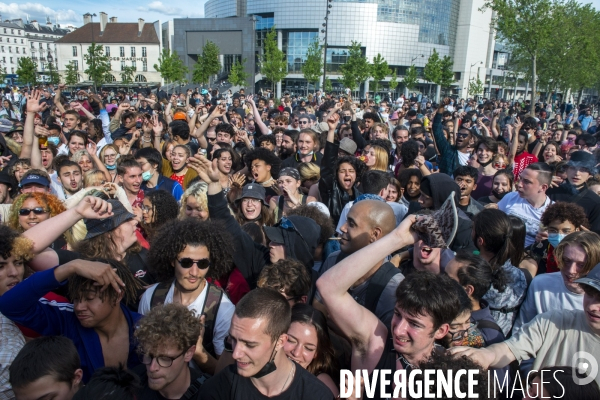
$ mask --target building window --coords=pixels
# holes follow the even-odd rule
[[[287,57],[288,67],[288,72],[294,72],[301,73],[302,66],[306,60],[306,56],[309,45],[317,38],[318,40],[318,32],[287,32],[287,34],[284,33],[283,42],[283,50]],[[229,68],[225,70],[231,70]]]
[[[12,48],[10,45],[8,48],[8,52],[11,53],[12,52]]]
[[[14,64],[13,57],[10,57],[10,61],[11,65],[13,62]]]
[[[19,36],[21,33],[20,29],[18,32]]]
[[[15,37],[13,42],[16,43],[17,43],[17,39]]]
[[[43,43],[39,43],[39,48],[42,49],[43,49]]]
[[[110,48],[109,46],[105,46],[105,55],[110,57]]]
[[[125,67],[125,61],[121,61],[121,71],[124,71]]]
[[[75,70],[78,70],[78,60],[73,60],[72,62]]]
[[[50,49],[50,43],[47,43],[47,49]]]
[[[31,41],[30,46],[33,50],[34,46],[34,43],[32,42]]]
[[[18,47],[14,48],[16,49],[16,53],[19,54],[19,48]]]
[[[24,39],[21,39],[21,44],[24,44]]]
[[[14,34],[14,29],[11,29],[11,34]]]
[[[142,47],[142,57],[147,57],[147,49],[146,47]]]
[[[4,52],[5,50],[4,46],[1,46],[1,51]]]
[[[135,78],[135,82],[147,82],[146,77],[144,75],[138,74]]]
[[[7,34],[5,33],[7,33],[7,29],[5,28],[4,27],[3,33]]]
[[[23,47],[23,54],[26,54],[26,49],[27,48]]]
[[[15,69],[13,66],[11,69],[11,73],[15,74],[13,73],[15,73]],[[6,29],[5,30],[6,32]]]
[[[136,57],[136,51],[135,47],[131,47],[131,57]]]
[[[143,72],[147,72],[148,71],[147,67],[148,68],[147,62],[148,61],[144,60],[142,62],[142,68]]]
[[[125,47],[120,47],[120,57],[125,57]]]
[[[73,57],[77,57],[77,46],[72,46],[73,56]],[[41,43],[40,44],[41,46]]]
[[[132,61],[132,66],[135,72],[136,70],[137,72],[137,65],[135,60]]]
[[[2,58],[2,62],[6,63],[6,58],[4,55]]]

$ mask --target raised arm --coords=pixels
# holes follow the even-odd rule
[[[362,249],[350,255],[323,274],[317,281],[316,285],[327,308],[331,317],[339,329],[350,339],[354,349],[359,348],[363,350],[359,352],[365,357],[377,349],[381,349],[387,338],[388,331],[384,324],[371,312],[357,303],[355,299],[348,293],[348,289],[373,268],[376,263],[399,249],[415,242],[416,238],[410,230],[411,225],[416,221],[416,217],[411,215],[406,218],[394,231]]]
[[[54,103],[57,108],[61,113],[61,114],[65,112],[65,109],[62,103],[61,93],[64,88],[65,88],[65,84],[59,84],[57,89],[55,90]]]
[[[255,124],[257,132],[257,133],[260,132],[262,136],[262,134],[268,134],[269,130],[269,129],[264,123],[257,108],[252,95],[248,95],[246,99],[246,102],[251,106]],[[259,135],[254,135],[257,136],[261,136]]]
[[[34,124],[35,114],[42,111],[42,105],[39,103],[41,95],[41,91],[37,90],[34,90],[27,95],[27,101],[26,106],[27,114],[24,127],[23,136],[23,142],[21,149],[20,158],[31,158],[33,142],[34,140]]]

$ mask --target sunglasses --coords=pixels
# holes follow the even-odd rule
[[[184,259],[177,260],[180,264],[182,268],[187,269],[191,268],[195,263],[199,269],[206,269],[210,267],[211,265],[210,261],[207,259],[194,260],[190,258],[182,258]]]
[[[32,212],[36,215],[41,215],[46,213],[49,211],[47,211],[42,207],[38,207],[31,209],[25,208],[21,208],[19,211],[19,215],[22,216],[28,216]]]

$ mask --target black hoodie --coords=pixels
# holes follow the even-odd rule
[[[427,195],[431,195],[433,202],[432,210],[438,210],[450,195],[454,191],[456,204],[459,204],[460,196],[460,188],[450,176],[442,173],[436,173],[424,177],[421,181],[421,190]],[[456,251],[461,249],[476,250],[471,238],[472,228],[473,224],[471,220],[462,210],[458,209],[458,215],[459,219],[457,232],[453,241],[449,246],[451,250]],[[418,202],[411,202],[408,211],[406,215],[414,214],[423,209]]]

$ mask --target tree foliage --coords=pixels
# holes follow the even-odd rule
[[[329,77],[326,77],[324,83],[324,92],[329,93],[331,93],[333,90],[333,88],[331,80],[330,81]]]
[[[164,49],[159,57],[158,64],[154,64],[154,69],[158,71],[167,84],[169,83],[182,82],[188,72],[187,68],[179,57],[176,51],[169,52],[169,49]]]
[[[278,48],[277,32],[274,25],[269,32],[268,32],[264,41],[264,47],[262,56],[260,58],[260,67],[261,73],[265,76],[266,80],[272,83],[274,90],[274,85],[282,80],[287,74],[287,63],[284,52]]]
[[[49,82],[52,84],[56,84],[60,83],[60,76],[53,62],[48,62],[47,67],[46,73],[49,77]]]
[[[352,41],[351,45],[348,50],[347,62],[340,67],[342,74],[342,81],[344,85],[352,90],[357,90],[362,82],[365,82],[371,75],[371,68],[366,56],[363,55],[361,44],[360,42]]]
[[[380,83],[386,76],[392,73],[392,71],[389,67],[387,62],[384,57],[379,54],[373,58],[373,62],[371,65],[371,75],[374,80],[374,85],[373,92],[376,93],[378,92]]]
[[[322,47],[319,43],[317,36],[315,38],[308,48],[305,62],[302,66],[302,71],[304,78],[308,83],[312,83],[316,86],[321,77],[323,69]]]
[[[428,81],[432,83],[439,84],[441,77],[441,60],[435,48],[434,48],[432,53],[429,58],[424,68],[424,78]]]
[[[403,80],[403,82],[406,88],[410,90],[413,88],[418,81],[418,74],[415,66],[411,65],[406,71]]]
[[[134,81],[134,77],[136,70],[133,66],[125,66],[120,74],[122,83],[125,84],[132,84]]]
[[[18,59],[16,74],[18,75],[20,81],[28,85],[35,85],[37,82],[37,64],[29,57],[23,57]]]
[[[218,74],[221,69],[221,65],[219,59],[220,49],[216,44],[210,41],[207,41],[202,50],[202,54],[199,56],[192,72],[192,82],[202,84],[209,84],[210,78],[212,76]]]
[[[483,93],[484,89],[484,85],[480,78],[478,76],[477,78],[473,77],[469,82],[468,91],[469,96],[477,96]]]
[[[450,56],[444,56],[440,63],[440,78],[438,82],[435,83],[439,84],[443,89],[449,89],[455,81],[455,76],[453,70],[453,62]]]
[[[389,86],[392,91],[395,91],[399,83],[397,77],[398,76],[394,73],[393,72],[391,78],[389,82]]]
[[[77,84],[79,80],[79,76],[77,68],[74,61],[70,61],[70,62],[66,64],[66,72],[64,75],[64,80],[66,85],[75,85]]]
[[[106,76],[110,73],[111,69],[110,57],[104,54],[104,46],[99,44],[92,43],[87,49],[86,55],[84,53],[84,58],[88,66],[88,68],[84,71],[89,77],[96,87],[100,86],[108,80]]]
[[[235,86],[245,87],[248,84],[247,81],[249,77],[249,74],[245,72],[245,65],[248,59],[244,59],[240,62],[237,58],[232,67],[228,79],[231,84]]]

